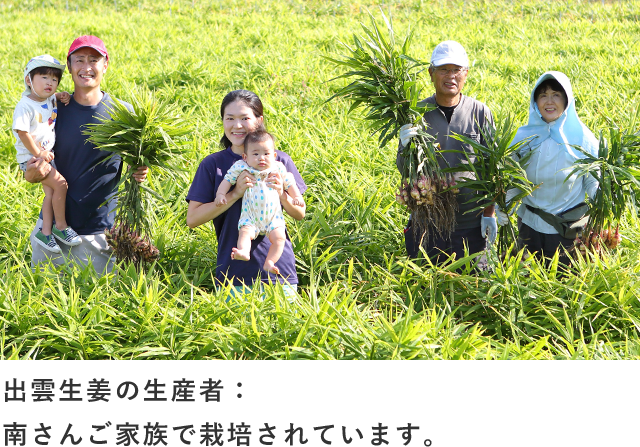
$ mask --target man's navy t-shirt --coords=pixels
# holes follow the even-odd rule
[[[262,269],[268,251],[271,244],[267,236],[259,236],[251,243],[251,259],[247,261],[232,260],[230,256],[232,248],[236,247],[239,232],[238,227],[241,211],[242,200],[237,200],[227,211],[213,220],[215,230],[218,241],[218,251],[216,271],[216,278],[223,283],[226,278],[233,278],[234,285],[251,285],[258,277],[264,282],[286,282],[290,284],[297,284],[298,280],[295,266],[295,258],[291,242],[287,233],[284,251],[281,257],[276,264],[282,276],[278,277]],[[188,194],[186,198],[188,202],[192,200],[203,203],[213,202],[218,188],[229,168],[242,157],[234,152],[229,148],[207,156],[201,163],[196,173]],[[302,194],[306,191],[306,186],[295,165],[289,156],[283,152],[276,150],[276,159],[284,164],[287,171],[293,174],[297,186]]]
[[[112,100],[108,94],[103,92],[103,100],[96,106],[84,106],[77,103],[72,96],[68,105],[59,103],[56,125],[56,143],[54,147],[56,169],[67,179],[68,187],[65,213],[67,222],[78,234],[85,235],[98,234],[113,226],[116,199],[112,198],[107,204],[100,206],[115,192],[121,173],[122,165],[120,156],[115,156],[103,163],[112,153],[96,149],[82,132],[86,129],[86,124],[99,122],[98,117],[109,117],[108,110]]]

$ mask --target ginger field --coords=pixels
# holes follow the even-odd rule
[[[414,359],[639,359],[640,353],[640,226],[637,215],[627,215],[621,247],[603,257],[576,261],[569,273],[515,256],[495,265],[492,272],[473,273],[473,257],[436,267],[407,260],[402,233],[408,214],[393,198],[400,177],[395,167],[396,141],[381,150],[357,111],[347,115],[349,104],[342,101],[325,102],[344,83],[327,81],[340,73],[322,56],[335,56],[367,17],[367,9],[379,16],[378,4],[312,0],[223,2],[215,0],[132,1],[72,0],[0,0],[0,250],[0,359]],[[152,173],[148,184],[165,199],[154,203],[153,235],[163,257],[143,275],[123,265],[112,275],[100,278],[92,270],[75,267],[31,271],[29,238],[43,198],[42,187],[25,183],[16,162],[11,131],[12,113],[23,89],[22,69],[30,57],[46,53],[63,60],[73,38],[87,33],[102,37],[110,53],[110,65],[102,89],[126,101],[132,84],[143,85],[178,104],[195,128],[188,142],[188,161],[178,182],[166,182],[160,173]],[[427,62],[437,42],[453,39],[465,45],[472,64],[464,92],[487,104],[498,117],[510,112],[521,125],[527,120],[530,90],[538,76],[549,69],[566,73],[572,82],[580,118],[596,134],[610,125],[631,126],[640,104],[640,3],[636,1],[419,1],[397,0],[381,5],[401,36],[410,26],[416,31],[410,55]],[[302,222],[288,221],[301,282],[297,299],[289,303],[278,288],[267,289],[263,298],[257,290],[243,300],[226,301],[227,291],[213,288],[217,241],[210,223],[191,231],[186,225],[186,193],[200,160],[215,150],[222,133],[218,107],[225,93],[238,87],[254,91],[264,100],[266,125],[277,137],[277,147],[291,154],[309,188],[305,196],[308,214]],[[425,97],[434,92],[426,76],[422,80]],[[70,92],[72,84],[67,72],[60,87]]]

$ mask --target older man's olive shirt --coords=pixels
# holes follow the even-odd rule
[[[442,150],[452,150],[459,151],[463,150],[470,154],[469,159],[473,162],[475,158],[473,150],[470,146],[455,139],[450,135],[454,133],[464,135],[485,145],[480,129],[489,122],[493,123],[493,118],[488,106],[468,96],[461,95],[461,100],[453,111],[450,122],[448,122],[444,112],[438,108],[425,114],[424,119],[428,126],[427,133],[435,137]],[[457,196],[458,208],[456,215],[456,229],[468,229],[480,226],[481,212],[465,213],[477,206],[477,202],[464,203],[474,198],[475,193],[467,188],[462,188]],[[457,166],[467,159],[463,153],[444,153],[439,163],[442,168]],[[400,170],[403,163],[401,152],[402,147],[398,146],[397,165]],[[435,94],[421,103],[436,104]],[[457,173],[455,177],[459,178],[461,174]]]

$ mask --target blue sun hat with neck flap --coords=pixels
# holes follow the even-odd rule
[[[530,100],[529,117],[527,125],[519,128],[512,144],[531,137],[532,139],[521,152],[537,147],[548,138],[552,138],[555,142],[564,145],[565,150],[577,159],[586,157],[580,151],[572,146],[579,146],[588,153],[597,156],[598,152],[598,142],[593,133],[579,119],[575,106],[575,99],[569,79],[565,74],[555,71],[549,71],[539,77],[532,91]],[[554,121],[550,123],[544,121],[535,101],[534,94],[538,86],[547,79],[554,79],[560,83],[567,96],[567,105],[563,113]]]
[[[31,89],[27,83],[26,79],[33,70],[39,67],[48,67],[60,69],[63,73],[65,71],[66,65],[62,63],[58,60],[49,55],[40,55],[42,56],[37,56],[31,59],[25,67],[23,79],[25,87],[25,90],[22,94],[22,96],[27,96],[32,93]]]

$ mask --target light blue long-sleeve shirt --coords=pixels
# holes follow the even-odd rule
[[[575,162],[578,158],[575,151],[568,151],[566,145],[558,143],[549,137],[533,150],[533,154],[526,169],[528,179],[535,184],[541,184],[531,195],[524,198],[518,210],[518,215],[526,225],[541,233],[550,234],[557,234],[555,228],[546,222],[539,216],[527,209],[526,205],[554,214],[559,214],[585,201],[585,195],[594,198],[599,183],[590,175],[579,177],[574,174],[569,176]]]
[[[583,153],[574,146],[578,146],[591,155],[598,156],[598,141],[590,130],[582,123],[577,114],[575,106],[575,99],[570,81],[563,73],[552,71],[543,74],[537,81],[531,93],[528,124],[519,128],[513,143],[532,138],[523,151],[532,150],[533,154],[526,169],[528,179],[535,184],[541,184],[532,194],[524,199],[518,210],[518,214],[526,225],[541,233],[550,234],[557,234],[556,230],[539,216],[526,209],[526,205],[554,214],[559,214],[585,201],[585,195],[594,198],[598,187],[597,181],[591,174],[579,178],[574,174],[567,179],[575,161],[584,157]],[[556,120],[548,123],[542,118],[534,97],[536,88],[547,79],[554,79],[560,83],[566,95],[567,103],[566,108]]]

